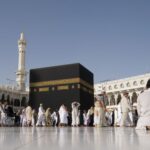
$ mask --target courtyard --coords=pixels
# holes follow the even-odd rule
[[[62,128],[56,127],[29,127],[31,128],[25,127],[0,127],[0,149],[5,150],[60,150],[110,150],[108,149],[115,150],[148,150],[150,147],[150,131],[146,131],[140,130],[136,131],[135,128],[105,128],[83,127],[77,127],[73,128],[69,127],[60,127]]]

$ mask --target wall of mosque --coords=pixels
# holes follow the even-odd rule
[[[2,102],[7,101],[8,104],[13,106],[14,108],[18,108],[25,107],[27,104],[29,100],[29,92],[25,91],[23,92],[19,91],[14,87],[4,86],[0,86],[0,102],[4,103]]]
[[[147,82],[150,77],[150,73],[148,73],[146,74],[140,75],[127,78],[116,80],[108,81],[100,83],[94,85],[94,93],[95,97],[99,95],[103,94],[103,92],[105,92],[107,96],[108,100],[108,104],[110,105],[114,105],[118,103],[121,99],[122,94],[124,91],[128,91],[130,99],[130,101],[132,104],[136,103],[137,98],[140,93],[144,90]]]

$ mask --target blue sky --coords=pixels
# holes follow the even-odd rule
[[[0,70],[0,84],[7,84],[7,78],[15,80],[15,72],[17,71],[18,55],[18,49],[17,42],[20,32],[24,32],[27,41],[26,56],[26,65],[27,71],[32,68],[44,67],[63,64],[76,63],[78,62],[82,64],[94,73],[95,77],[95,84],[102,80],[113,79],[117,79],[150,72],[150,1],[148,0],[71,0],[12,0],[14,1],[6,0],[0,0]]]

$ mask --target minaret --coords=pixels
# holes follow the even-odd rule
[[[16,79],[18,88],[20,91],[25,91],[25,81],[26,77],[25,62],[25,54],[26,42],[24,38],[24,33],[21,33],[20,35],[20,39],[18,41],[19,59],[18,60],[18,70],[16,74],[17,75]]]

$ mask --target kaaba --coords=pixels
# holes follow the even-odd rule
[[[93,106],[94,102],[93,78],[93,73],[91,72],[82,65],[79,63],[75,63],[77,64],[72,64],[57,66],[43,68],[31,69],[30,72],[30,86],[29,103],[32,107],[33,108],[37,110],[40,104],[42,103],[45,109],[49,107],[53,110],[58,110],[61,105],[64,104],[68,109],[69,111],[71,108],[71,104],[73,101],[77,101],[81,104],[80,109],[82,110],[86,110]]]

